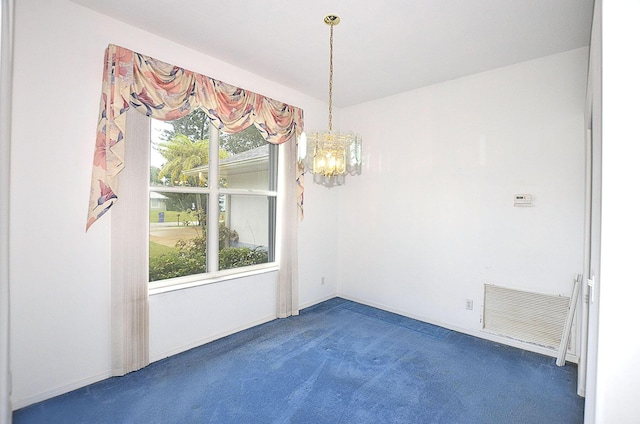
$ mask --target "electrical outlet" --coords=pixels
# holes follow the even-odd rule
[[[469,299],[467,299],[466,302],[466,310],[473,310],[473,300]]]
[[[321,277],[321,285],[324,285],[325,283],[325,277],[323,277],[325,276]]]

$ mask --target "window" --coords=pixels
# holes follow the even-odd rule
[[[275,251],[275,228],[277,188],[277,146],[266,142],[254,125],[237,134],[226,134],[211,128],[205,113],[198,109],[180,120],[166,122],[152,120],[149,178],[149,280],[153,287],[184,283],[273,266]]]

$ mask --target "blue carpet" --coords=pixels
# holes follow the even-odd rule
[[[302,311],[300,316],[270,322],[154,363],[140,371],[100,382],[14,412],[14,424],[41,423],[87,424],[110,423],[331,423],[528,424],[577,424],[583,422],[584,400],[575,394],[577,373],[575,364],[556,368],[554,359],[469,336],[342,299],[335,298]]]

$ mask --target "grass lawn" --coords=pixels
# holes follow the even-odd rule
[[[176,248],[167,246],[157,243],[150,241],[149,246],[149,257],[152,258],[160,256],[165,253],[166,253],[177,250]]]
[[[149,212],[149,223],[155,223],[159,222],[158,219],[159,212],[164,212],[164,222],[178,222],[178,214],[180,214],[180,222],[184,222],[184,221],[188,216],[187,212],[167,211],[159,211],[155,210]]]
[[[164,223],[178,223],[178,215],[180,215],[180,220],[181,226],[185,221],[185,219],[190,220],[193,222],[197,222],[197,217],[196,219],[195,213],[189,213],[184,211],[180,212],[176,211],[159,211],[155,210],[149,212],[149,223],[159,223],[158,218],[159,212],[164,212]],[[219,218],[222,223],[225,218],[225,212],[220,212]]]

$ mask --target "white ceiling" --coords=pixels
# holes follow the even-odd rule
[[[399,0],[391,1],[369,0],[110,0],[71,0],[77,3],[187,46],[322,100],[328,100],[329,48],[330,27],[323,22],[324,15],[337,14],[342,21],[334,30],[334,104],[338,107],[348,106],[440,82],[589,45],[593,0]]]

